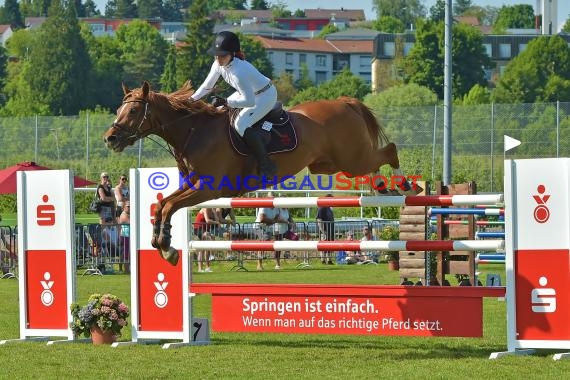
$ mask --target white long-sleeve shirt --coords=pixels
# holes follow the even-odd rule
[[[220,76],[232,87],[237,91],[226,99],[229,107],[236,108],[254,107],[255,103],[255,93],[265,87],[270,81],[270,79],[261,74],[252,64],[244,60],[235,57],[227,66],[220,66],[217,60],[213,62],[210,72],[202,84],[191,97],[196,101],[211,92]]]

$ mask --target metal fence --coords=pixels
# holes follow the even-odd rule
[[[112,224],[114,225],[84,224],[77,223],[75,227],[74,258],[78,275],[98,275],[118,273],[129,273],[130,265],[130,235],[126,229],[130,225]],[[279,240],[288,239],[288,235],[278,236],[272,233],[273,227],[254,222],[231,225],[226,227],[194,226],[192,239],[202,238],[207,231],[211,240]],[[386,226],[397,225],[397,221],[361,220],[338,220],[334,222],[334,240],[360,240],[364,235],[363,228],[370,228],[375,239],[379,239],[379,235]],[[17,227],[0,226],[0,267],[2,271],[2,278],[15,278],[18,273]],[[229,270],[246,270],[247,261],[273,260],[276,252],[266,251],[224,252],[212,250],[207,252],[207,261],[226,262]],[[294,264],[300,269],[310,267],[311,263],[322,258],[321,252],[312,251],[282,252],[282,259]],[[299,240],[323,240],[316,222],[296,222],[293,230]],[[338,261],[340,251],[330,253],[331,259],[339,264],[345,264],[345,261]],[[375,252],[374,256],[381,260],[380,254]],[[195,252],[194,263],[198,258]]]
[[[477,181],[480,191],[502,191],[503,134],[523,141],[522,145],[508,155],[514,158],[543,157],[561,157],[570,155],[570,103],[534,103],[530,104],[491,104],[453,107],[452,118],[452,166],[453,182]],[[72,168],[76,174],[95,179],[101,171],[116,170],[125,170],[131,167],[155,167],[161,165],[174,165],[173,160],[159,139],[146,139],[128,148],[119,155],[108,150],[103,143],[102,136],[114,119],[114,115],[86,113],[72,117],[39,117],[0,118],[0,140],[8,143],[3,144],[0,167],[6,167],[18,161],[27,161],[31,160],[56,167]],[[441,179],[443,151],[443,106],[423,106],[419,107],[391,107],[373,110],[390,138],[398,145],[406,173],[421,174],[425,180]]]

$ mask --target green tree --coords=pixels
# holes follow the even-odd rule
[[[208,9],[213,10],[217,10],[222,9],[227,10],[231,9],[240,10],[247,10],[247,0],[209,0],[207,6],[208,4]]]
[[[430,15],[429,19],[433,22],[441,22],[445,20],[445,1],[447,0],[436,0],[435,4],[431,7],[429,11]]]
[[[429,88],[413,84],[393,86],[377,94],[370,94],[366,95],[363,101],[369,107],[375,111],[385,129],[389,134],[391,140],[399,144],[413,144],[414,140],[423,133],[424,126],[420,120],[431,120],[433,117],[433,110],[438,101],[436,94],[432,92]]]
[[[506,6],[501,7],[498,13],[497,18],[493,27],[493,32],[498,33],[503,33],[506,29],[513,28],[531,29],[534,28],[535,22],[534,11],[532,6],[527,4],[518,4],[520,5]]]
[[[5,0],[4,5],[2,9],[1,15],[2,17],[0,21],[1,24],[9,24],[13,30],[24,28],[25,26],[24,20],[21,13],[17,0]]]
[[[272,4],[271,6],[272,16],[273,19],[287,17],[291,17],[291,11],[287,9],[287,5],[281,1],[277,1],[277,2]]]
[[[160,79],[161,89],[165,92],[173,92],[178,88],[176,80],[176,47],[173,45],[171,45],[168,50],[168,56],[167,54],[164,70]]]
[[[403,22],[396,18],[392,16],[383,16],[373,22],[373,28],[381,32],[388,33],[401,33],[405,32],[405,26]]]
[[[215,37],[213,34],[214,22],[209,16],[207,8],[207,0],[194,0],[189,9],[189,22],[187,25],[187,37],[183,40],[176,59],[176,81],[179,87],[189,79],[196,85],[202,82],[209,72],[214,58],[207,54],[207,50],[211,47]]]
[[[278,101],[280,101],[284,104],[288,104],[290,100],[298,91],[295,86],[293,82],[293,78],[292,74],[282,71],[278,77],[273,79],[273,82],[277,89],[278,95]]]
[[[337,75],[332,79],[323,83],[316,87],[311,87],[301,91],[294,96],[289,103],[290,106],[309,101],[324,99],[335,99],[341,96],[347,96],[359,99],[363,99],[365,95],[370,92],[370,86],[367,84],[360,78],[351,73],[346,67]]]
[[[333,24],[327,24],[322,28],[317,37],[318,38],[320,39],[324,39],[326,35],[338,32],[340,30]]]
[[[92,83],[97,84],[89,87],[93,90],[91,97],[93,100],[89,108],[93,109],[96,105],[103,109],[114,110],[121,100],[123,95],[121,83],[125,78],[123,65],[122,52],[117,38],[109,36],[99,37],[94,37],[90,31],[88,25],[82,25],[81,34],[87,43],[89,55],[93,63]]]
[[[490,103],[491,99],[491,93],[488,88],[477,84],[472,87],[468,93],[463,97],[462,104],[465,105],[471,105],[486,104]]]
[[[113,18],[136,18],[138,15],[137,5],[135,4],[134,0],[109,0],[106,5],[105,10],[105,16]]]
[[[377,20],[383,16],[392,16],[402,21],[406,27],[416,23],[416,19],[419,18],[425,17],[425,8],[420,0],[373,0],[372,3],[377,15]]]
[[[309,70],[307,64],[303,63],[304,64],[301,64],[299,76],[298,80],[294,83],[296,89],[300,91],[314,86],[314,82],[310,79]]]
[[[494,24],[497,14],[498,8],[490,6],[484,7],[476,6],[472,6],[464,11],[462,15],[465,16],[476,17],[480,25],[485,25],[489,26]]]
[[[46,111],[53,115],[75,115],[91,101],[85,89],[85,81],[91,75],[91,63],[84,40],[80,34],[80,29],[75,10],[75,6],[71,3],[65,4],[58,0],[54,0],[49,10],[49,15],[45,22],[39,27],[37,36],[32,41],[28,56],[16,81],[21,83],[14,88],[19,92],[14,94],[14,103],[34,104],[38,107],[29,107],[30,111],[34,108]],[[19,109],[20,104],[14,104],[15,109]]]
[[[565,81],[570,80],[570,49],[564,39],[559,36],[540,36],[530,41],[526,49],[513,59],[507,66],[504,73],[499,79],[493,95],[494,100],[499,103],[529,103],[542,101],[547,99],[551,101],[557,100],[562,101],[568,101]]]
[[[430,22],[421,25],[416,34],[416,42],[409,55],[404,59],[405,75],[405,82],[416,83],[429,88],[437,94],[439,98],[443,99],[444,71],[444,23],[435,24]],[[492,63],[482,47],[483,38],[480,32],[473,27],[462,24],[455,24],[452,31],[452,68],[453,78],[452,89],[454,96],[461,98],[476,84],[486,85],[484,68],[491,67]]]
[[[120,26],[116,32],[116,37],[122,52],[122,57],[124,64],[125,81],[131,86],[138,86],[145,80],[150,82],[152,88],[159,88],[160,78],[163,71],[169,45],[160,34],[158,30],[145,21],[141,20],[134,20],[131,22]]]
[[[89,17],[100,16],[101,14],[94,1],[92,0],[86,0],[83,6],[84,10],[84,17]]]
[[[166,0],[163,2],[162,17],[165,21],[183,21],[183,13],[189,6],[191,0]]]
[[[473,4],[472,5],[472,0],[455,0],[453,4],[453,14],[457,16],[460,16],[464,14]]]
[[[24,17],[47,17],[49,8],[51,4],[51,0],[21,0],[20,5],[20,11]]]
[[[570,33],[570,16],[566,21],[562,29],[562,31],[566,33]]]
[[[156,18],[161,16],[163,12],[162,0],[137,0],[137,5],[138,17],[142,19],[151,19]]]
[[[250,9],[255,10],[269,10],[270,8],[270,6],[266,0],[252,0]]]

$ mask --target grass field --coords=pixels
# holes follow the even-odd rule
[[[484,336],[480,338],[424,338],[368,336],[211,333],[211,345],[162,350],[159,345],[139,345],[116,348],[78,343],[48,346],[40,342],[17,343],[0,346],[0,378],[24,378],[53,379],[67,378],[130,379],[286,379],[522,379],[563,379],[570,373],[570,361],[552,361],[552,351],[542,351],[533,356],[509,357],[492,361],[488,360],[489,353],[506,350],[506,303],[490,297],[484,300]],[[256,272],[253,263],[248,263],[249,272],[229,272],[232,263],[215,263],[213,273],[194,273],[194,282],[273,283],[398,284],[398,272],[387,271],[386,264],[374,266],[323,266],[317,264],[311,269],[295,269],[296,261],[290,260],[279,273],[271,270]],[[112,292],[130,304],[130,278],[126,275],[107,275],[105,276],[77,276],[78,300],[83,303],[93,292]],[[18,321],[18,280],[0,280],[0,339],[17,338],[19,334]],[[210,296],[203,295],[193,298],[194,314],[198,317],[210,317]],[[496,264],[481,266],[483,272],[504,274],[504,266]],[[130,329],[126,328],[121,340],[130,340]],[[272,267],[268,261],[266,268]]]

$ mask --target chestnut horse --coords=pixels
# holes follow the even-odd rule
[[[256,166],[252,158],[238,154],[232,146],[228,134],[229,113],[227,109],[218,109],[203,101],[188,101],[193,91],[190,83],[173,93],[168,94],[151,91],[148,83],[144,82],[141,88],[130,90],[123,84],[124,97],[112,126],[104,133],[104,140],[108,148],[118,153],[141,138],[154,134],[165,140],[176,160],[179,171],[190,180],[185,186],[159,201],[156,208],[152,244],[174,266],[178,259],[178,252],[170,246],[171,217],[177,210],[221,197],[232,197],[241,195],[252,190],[238,185],[239,179],[249,175],[256,175]],[[278,169],[278,178],[295,175],[306,167],[314,174],[333,174],[341,171],[356,176],[378,173],[380,167],[388,163],[393,169],[395,174],[400,174],[399,161],[395,144],[390,143],[372,112],[357,99],[344,97],[336,100],[322,100],[297,105],[288,111],[298,138],[298,146],[291,151],[272,155]],[[399,192],[406,195],[415,194],[421,191],[406,184]],[[216,179],[207,186],[200,186],[204,176]],[[228,186],[228,179],[236,186]],[[220,186],[222,179],[226,185]]]

